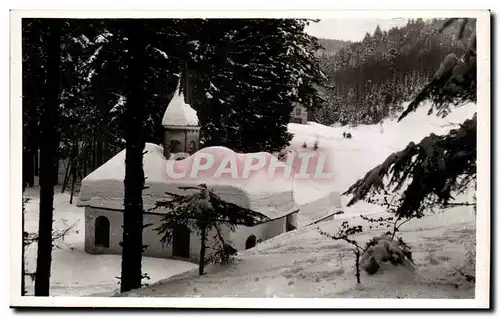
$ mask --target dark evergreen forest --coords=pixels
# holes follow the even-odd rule
[[[404,108],[402,104],[409,101],[434,75],[444,58],[452,52],[459,56],[464,54],[468,46],[468,40],[475,27],[474,23],[467,24],[462,31],[460,25],[453,25],[440,33],[444,20],[435,19],[431,20],[416,19],[409,20],[406,26],[383,31],[378,27],[371,33],[367,33],[362,41],[351,43],[341,48],[333,54],[327,50],[319,52],[321,69],[328,78],[326,87],[319,88],[325,100],[323,107],[315,113],[315,120],[326,125],[338,123],[345,124],[375,124],[386,118],[394,116]],[[458,38],[463,32],[463,40]]]

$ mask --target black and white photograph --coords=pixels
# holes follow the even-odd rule
[[[229,13],[149,11],[11,11],[10,50],[10,171],[10,305],[14,307],[107,307],[344,308],[381,307],[490,308],[490,11],[346,11]]]

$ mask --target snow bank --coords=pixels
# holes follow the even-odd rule
[[[162,126],[198,126],[199,124],[198,120],[197,113],[190,105],[185,103],[184,97],[182,93],[177,89],[164,115],[162,122]]]
[[[52,253],[52,259],[50,283],[50,296],[86,296],[97,293],[114,293],[119,287],[117,277],[121,277],[121,255],[107,255],[89,254],[84,250],[85,230],[85,220],[84,209],[69,203],[69,194],[60,192],[60,187],[56,187],[54,198],[54,233],[59,233],[69,229],[64,237],[55,241]],[[197,268],[197,264],[176,260],[160,258],[142,257],[142,273],[147,273],[150,279],[144,279],[143,283],[151,284],[159,280]],[[39,187],[26,189],[25,196],[31,199],[26,205],[25,224],[25,230],[35,234],[38,230],[39,204]],[[36,271],[37,244],[35,242],[26,249],[26,272],[30,273]],[[26,276],[26,289],[29,296],[34,294],[34,282]]]
[[[279,218],[299,209],[293,198],[293,183],[291,179],[287,179],[278,175],[274,178],[267,178],[267,169],[257,170],[244,179],[240,178],[234,179],[229,177],[213,178],[214,171],[226,157],[233,156],[239,167],[247,158],[256,154],[237,154],[228,148],[220,147],[209,147],[199,151],[186,159],[171,162],[175,172],[187,172],[188,177],[193,166],[193,162],[201,153],[213,155],[214,159],[213,169],[208,169],[204,171],[195,178],[172,179],[166,174],[167,161],[163,155],[162,147],[153,144],[147,143],[145,148],[146,152],[143,158],[144,171],[147,178],[145,183],[148,188],[143,191],[143,202],[146,210],[154,207],[157,201],[167,199],[165,192],[187,193],[177,188],[183,186],[194,186],[205,183],[226,201],[245,207],[264,214],[271,219]],[[123,210],[125,163],[125,149],[83,179],[78,199],[77,206],[87,206],[112,209]],[[257,153],[257,155],[272,156],[271,154]]]

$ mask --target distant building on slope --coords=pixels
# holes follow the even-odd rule
[[[198,234],[181,225],[174,231],[172,244],[165,246],[160,242],[160,237],[154,229],[160,225],[162,216],[170,211],[164,210],[149,211],[158,201],[167,199],[165,192],[187,193],[177,187],[189,185],[194,186],[204,182],[226,201],[230,202],[266,215],[270,220],[252,227],[238,226],[234,232],[225,227],[222,232],[225,239],[238,251],[253,247],[259,242],[276,236],[297,227],[298,206],[295,202],[293,194],[293,181],[289,180],[261,178],[248,180],[244,183],[230,178],[225,179],[219,178],[175,180],[167,176],[166,171],[167,158],[172,158],[172,154],[186,152],[190,154],[198,150],[198,119],[194,110],[185,102],[182,94],[178,91],[168,106],[163,121],[165,132],[163,147],[147,143],[143,160],[147,188],[143,191],[144,213],[144,224],[154,224],[143,229],[143,244],[149,245],[143,256],[166,258],[176,258],[197,261],[199,256],[200,240]],[[120,254],[122,249],[120,245],[122,238],[125,162],[125,149],[83,179],[77,203],[78,206],[85,207],[85,251],[94,254]],[[219,162],[226,156],[238,156],[238,160],[245,160],[246,154],[237,154],[228,148],[220,147],[207,147],[202,152],[212,152]],[[194,157],[189,157],[177,162],[188,167]],[[208,233],[207,237],[212,238],[215,233]]]

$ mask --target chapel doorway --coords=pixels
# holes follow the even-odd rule
[[[174,230],[173,235],[173,240],[172,242],[173,246],[173,250],[172,254],[174,257],[189,258],[190,254],[190,231],[187,226],[183,225],[178,225]]]

